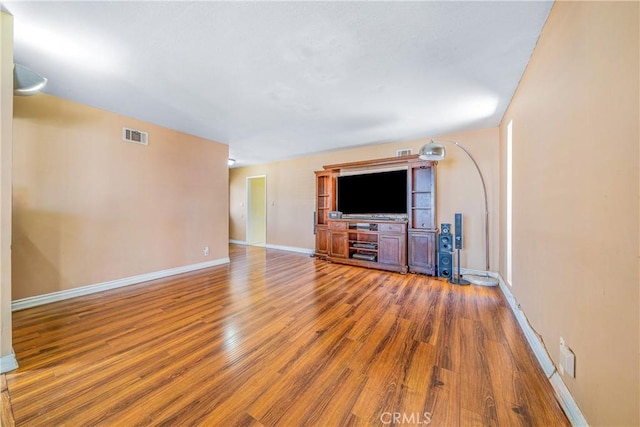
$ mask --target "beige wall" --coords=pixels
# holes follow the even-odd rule
[[[533,55],[500,128],[503,172],[507,122],[513,120],[514,201],[513,206],[513,293],[533,326],[541,335],[556,365],[559,359],[559,338],[563,336],[576,355],[576,378],[562,377],[591,426],[640,426],[639,405],[640,398],[639,355],[639,204],[639,2],[556,2]],[[503,276],[505,255],[503,243],[501,257]],[[504,243],[505,227],[502,223],[501,232]]]
[[[11,298],[11,179],[12,162],[11,160],[12,148],[13,70],[13,17],[8,13],[0,12],[0,147],[0,282],[0,314],[1,320],[0,357],[8,356],[13,353],[12,347]]]
[[[33,97],[15,98],[14,114],[13,225],[13,298],[18,299],[188,265],[224,258],[228,256],[228,146],[47,95]],[[124,126],[149,132],[149,147],[121,141]],[[205,246],[210,246],[210,255],[206,258],[202,252]]]
[[[284,161],[231,169],[230,174],[230,238],[245,242],[246,176],[267,175],[267,244],[314,249],[313,220],[315,184],[313,171],[322,169],[323,165],[396,156],[397,149],[412,148],[414,155],[428,139],[415,141],[391,143],[325,153]],[[458,147],[445,143],[448,157],[437,165],[437,224],[453,221],[454,212],[462,212],[465,216],[465,248],[462,252],[462,267],[484,269],[484,212],[481,181],[470,159]],[[448,135],[441,137],[457,141],[471,152],[478,162],[487,182],[491,225],[492,269],[497,270],[498,254],[498,241],[499,137],[497,127]]]

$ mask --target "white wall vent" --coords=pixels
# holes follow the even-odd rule
[[[411,155],[412,153],[412,149],[408,148],[410,149],[405,149],[397,150],[396,152],[396,156],[400,157],[403,156]]]
[[[148,134],[149,133],[129,128],[123,128],[123,141],[144,145],[148,145]]]

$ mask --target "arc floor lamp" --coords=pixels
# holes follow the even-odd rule
[[[38,93],[47,85],[47,79],[43,77],[34,71],[20,64],[15,63],[13,73],[14,91],[14,95],[23,96],[30,96]]]
[[[487,286],[496,286],[500,283],[496,278],[489,276],[490,266],[489,227],[487,195],[485,181],[482,173],[476,161],[468,150],[455,141],[439,139],[441,141],[453,144],[462,150],[472,161],[480,177],[482,185],[484,200],[484,209],[485,249],[485,275],[469,275],[465,274],[464,278],[470,282],[475,284]],[[446,156],[446,151],[444,146],[432,140],[420,148],[419,155],[420,159],[424,160],[439,161],[444,160]]]

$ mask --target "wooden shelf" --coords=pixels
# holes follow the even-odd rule
[[[335,210],[336,199],[335,198],[335,175],[330,172],[324,171],[316,172],[316,206],[314,230],[316,237],[316,248],[315,255],[325,258],[328,254],[329,235],[328,224],[328,215],[330,211]]]
[[[376,221],[350,220],[341,219],[339,220],[329,220],[330,241],[328,259],[333,262],[387,270],[405,273],[408,269],[406,262],[406,244],[407,226],[406,222],[380,220]],[[356,228],[356,224],[367,224],[367,229]],[[358,258],[358,254],[365,258],[369,259]],[[363,247],[358,245],[366,245],[372,247]]]
[[[411,208],[409,212],[410,216],[408,239],[408,257],[409,271],[411,272],[435,275],[436,271],[435,216],[435,169],[430,165],[421,165],[415,164],[410,170],[410,200]]]

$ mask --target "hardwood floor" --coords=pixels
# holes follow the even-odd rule
[[[0,393],[1,403],[0,422],[0,426],[5,427],[14,427],[14,418],[11,407],[11,403],[9,397],[8,389],[5,374],[0,374],[0,381],[1,389]]]
[[[123,426],[146,425],[265,426],[456,425],[569,425],[498,288],[459,287],[422,275],[406,275],[332,264],[300,254],[232,245],[229,250],[232,264],[14,312],[14,347],[20,367],[6,376],[16,426]]]

